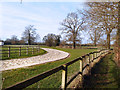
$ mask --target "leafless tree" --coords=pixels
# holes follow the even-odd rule
[[[27,41],[30,46],[32,42],[33,44],[36,40],[36,38],[37,40],[39,35],[36,33],[36,28],[34,28],[34,25],[30,25],[26,27],[25,26],[25,30],[22,35],[22,40],[26,41],[26,43]]]
[[[115,57],[114,58],[118,66],[120,67],[120,0],[118,4],[119,5],[118,10],[118,20],[117,18],[118,22],[118,25],[116,39],[116,43],[114,44],[116,44],[114,48]]]
[[[94,44],[96,46],[100,39],[103,35],[104,34],[101,29],[101,28],[96,27],[95,25],[90,25],[89,23],[88,27],[89,25],[88,29],[89,27],[88,32],[89,37],[90,35],[90,39]]]
[[[100,38],[98,42],[99,45],[103,47],[101,48],[107,48],[107,43],[106,39],[102,38]]]
[[[82,24],[83,26],[84,22],[84,19],[79,17],[77,13],[71,12],[73,13],[69,13],[65,19],[64,18],[63,22],[60,23],[62,27],[59,29],[62,30],[62,33],[65,34],[68,41],[72,41],[73,43],[73,47],[75,50],[76,46],[76,42],[81,40],[79,39],[80,35],[80,31],[83,30]]]
[[[107,46],[109,50],[110,48],[110,40],[111,34],[113,30],[117,29],[118,23],[117,25],[118,10],[118,3],[116,2],[93,2],[89,3],[86,3],[86,4],[88,7],[89,8],[83,11],[85,12],[80,12],[80,14],[85,15],[83,16],[87,19],[88,23],[88,26],[90,22],[91,23],[96,26],[96,27],[101,28],[102,32],[103,30],[107,36]]]

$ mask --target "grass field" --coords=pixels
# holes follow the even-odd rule
[[[29,78],[36,75],[51,69],[63,64],[68,63],[66,62],[72,61],[72,60],[81,56],[87,53],[94,51],[96,49],[92,50],[94,49],[71,49],[61,48],[57,48],[57,49],[68,52],[70,53],[70,57],[66,59],[52,62],[47,63],[39,65],[23,68],[16,69],[5,71],[2,72],[2,77],[5,79],[3,84],[3,88],[7,87],[21,81]],[[32,85],[27,88],[59,88],[61,84],[61,71],[58,72],[40,81],[39,82]],[[73,75],[76,71],[77,73],[79,69],[79,61],[75,63],[68,67],[68,77],[69,75],[68,80],[72,74]]]
[[[114,54],[109,54],[111,55],[107,55],[105,58],[101,59],[101,61],[97,64],[95,66],[92,70],[92,74],[89,76],[85,77],[84,88],[120,88],[120,69],[116,64],[113,59],[114,58]]]
[[[20,47],[19,49],[20,46],[12,46],[14,45],[10,46],[10,56],[9,58],[8,55],[8,46],[9,48],[8,44],[7,46],[2,46],[1,50],[2,54],[2,60],[10,59],[19,58],[24,58],[33,56],[45,54],[47,52],[44,50],[40,49],[40,51],[38,51],[38,48],[34,48],[34,50],[32,47],[26,48],[28,47],[21,47],[21,56],[19,56],[19,51]],[[28,48],[28,52],[27,54],[27,50]],[[33,49],[33,54],[32,52]],[[34,47],[34,46],[33,45],[33,47]]]

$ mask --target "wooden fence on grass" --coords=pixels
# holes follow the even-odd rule
[[[30,52],[32,55],[36,53],[39,53],[40,51],[40,46],[1,46],[0,53],[1,54],[6,56],[7,57],[11,57],[12,53],[13,54],[20,56],[22,55],[23,52],[24,54],[25,55],[29,55]]]
[[[91,53],[84,55],[72,61],[60,66],[45,72],[41,74],[35,76],[31,78],[25,80],[9,87],[7,88],[6,89],[6,90],[18,88],[21,89],[25,88],[43,79],[61,70],[62,70],[62,78],[61,82],[62,81],[61,85],[61,89],[66,89],[67,87],[75,78],[76,77],[79,75],[80,75],[80,82],[82,82],[83,75],[85,74],[84,71],[85,69],[89,69],[90,70],[92,66],[93,63],[102,56],[110,52],[108,51],[110,50],[102,50],[98,51],[92,52]],[[68,82],[67,77],[67,75],[68,69],[66,68],[76,62],[79,61],[80,64],[78,73],[76,73]]]

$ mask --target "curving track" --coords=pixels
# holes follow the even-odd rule
[[[29,66],[40,64],[44,63],[58,60],[63,59],[69,56],[69,53],[62,51],[54,49],[45,48],[41,48],[47,51],[49,53],[47,53],[43,55],[36,56],[27,58],[18,59],[14,59],[8,60],[0,61],[0,63],[2,67],[0,70],[1,71],[13,69],[20,68],[24,67]]]

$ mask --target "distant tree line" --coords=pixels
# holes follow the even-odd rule
[[[36,27],[35,29],[33,25],[28,25],[30,26],[25,27],[25,30],[22,34],[22,36],[20,40],[18,38],[16,35],[12,35],[12,37],[11,38],[7,38],[4,43],[7,45],[24,45],[22,44],[26,45],[37,44],[37,40],[41,39],[40,38],[39,34],[36,33]]]
[[[29,25],[25,27],[25,30],[22,34],[22,36],[20,40],[18,38],[16,35],[12,35],[12,37],[11,38],[7,38],[4,42],[5,45],[36,45],[37,44],[51,46],[49,47],[54,46],[59,46],[60,44],[60,40],[61,36],[59,35],[52,34],[48,34],[48,35],[43,37],[43,42],[42,43],[37,41],[40,41],[40,37],[38,33],[35,31],[38,29],[34,28],[34,25]]]
[[[60,44],[60,40],[61,36],[59,35],[52,34],[48,34],[48,35],[43,37],[43,40],[46,45],[51,47],[52,46],[59,46]]]

